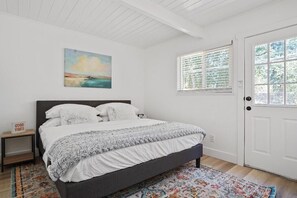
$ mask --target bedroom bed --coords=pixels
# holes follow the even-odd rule
[[[201,143],[198,143],[186,149],[179,150],[178,152],[174,152],[167,155],[136,164],[130,167],[126,167],[118,170],[108,172],[104,174],[95,177],[91,177],[86,179],[73,182],[76,179],[66,177],[58,179],[55,183],[62,198],[67,197],[71,198],[86,197],[103,197],[140,182],[179,166],[192,160],[196,160],[196,167],[200,167],[200,157],[202,157],[203,147]],[[37,129],[47,120],[45,114],[46,111],[57,105],[64,104],[79,104],[88,105],[94,107],[103,104],[114,102],[130,104],[132,102],[128,100],[111,101],[107,99],[103,101],[37,101],[36,112],[37,110],[36,129]],[[45,154],[44,143],[47,144],[49,143],[43,142],[39,132],[36,133],[37,145],[41,157]],[[146,121],[139,121],[140,123]]]

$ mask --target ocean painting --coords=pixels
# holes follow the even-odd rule
[[[111,68],[112,64],[112,57],[110,56],[92,53],[90,52],[86,52],[70,49],[64,49],[64,83],[65,87],[81,87],[104,88],[112,88],[112,72]]]

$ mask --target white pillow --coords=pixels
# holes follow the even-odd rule
[[[110,121],[121,120],[134,120],[139,119],[134,110],[131,106],[123,106],[115,108],[113,107],[108,107],[107,110],[108,117]]]
[[[46,127],[44,128],[50,127],[54,127],[61,126],[61,118],[52,118],[46,121],[46,122],[41,125],[41,127]]]
[[[75,109],[68,108],[64,109],[61,109],[60,112],[61,121],[61,125],[69,125],[85,123],[98,123],[98,119],[97,114],[92,111],[89,111],[89,109],[85,109],[81,108]]]
[[[103,122],[104,121],[102,117],[98,116],[97,117],[98,122]]]
[[[105,103],[107,104],[100,105],[95,108],[98,110],[98,111],[101,117],[109,115],[107,113],[107,108],[110,107],[117,108],[126,107],[128,106],[133,109],[134,113],[136,114],[139,110],[139,109],[130,104],[122,103]]]
[[[101,116],[103,122],[108,122],[109,120],[108,116]]]
[[[96,108],[86,105],[74,104],[73,104],[60,104],[62,105],[57,105],[53,107],[47,111],[46,112],[46,118],[48,119],[52,118],[56,118],[60,117],[60,110],[63,109],[85,109],[89,111],[93,112],[93,113],[98,115],[99,113],[96,109]]]

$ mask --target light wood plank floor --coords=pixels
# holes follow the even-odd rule
[[[259,184],[268,185],[272,185],[276,186],[277,190],[277,198],[297,198],[297,182],[289,180],[283,177],[272,174],[254,169],[237,165],[208,156],[204,156],[202,159],[202,164],[212,168],[218,170],[232,174],[240,178],[243,178],[255,182]],[[10,198],[10,169],[6,168],[4,172],[0,174],[0,198]]]

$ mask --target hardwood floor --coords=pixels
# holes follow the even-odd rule
[[[222,160],[207,156],[202,157],[202,164],[217,170],[231,174],[241,178],[265,185],[272,185],[276,186],[277,190],[277,198],[297,198],[297,182],[289,180],[283,177],[272,174],[254,169],[246,167],[239,166]],[[0,198],[10,198],[10,169],[6,168],[4,172],[0,174]]]

